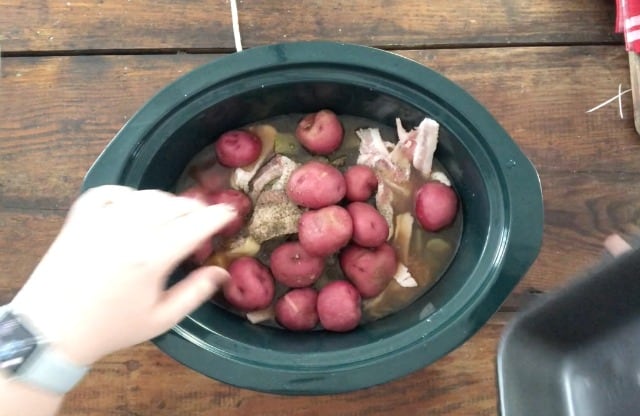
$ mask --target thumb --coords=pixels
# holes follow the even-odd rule
[[[603,243],[605,248],[611,255],[615,257],[619,256],[632,249],[631,244],[624,239],[618,234],[612,234],[607,237]]]
[[[200,267],[192,272],[165,292],[164,296],[157,306],[154,313],[156,322],[165,328],[158,329],[163,331],[169,329],[178,323],[187,315],[192,312],[203,303],[211,298],[222,286],[229,278],[228,272],[220,267],[209,266],[207,267]]]

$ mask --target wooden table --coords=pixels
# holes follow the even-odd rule
[[[621,37],[613,34],[615,8],[612,0],[488,0],[477,2],[405,0],[299,1],[238,0],[244,47],[287,41],[321,39],[365,44],[391,50],[437,70],[464,87],[492,112],[539,169],[545,197],[545,234],[541,255],[503,308],[468,342],[432,366],[385,385],[348,394],[320,397],[278,397],[235,388],[209,379],[178,364],[148,343],[113,355],[100,362],[67,400],[62,415],[380,415],[492,415],[497,413],[495,351],[506,322],[528,293],[545,292],[561,285],[600,256],[603,237],[636,221],[640,215],[640,140],[634,129],[630,93],[622,98],[623,120],[615,103],[588,114],[587,110],[630,86],[628,64]],[[55,236],[89,166],[122,125],[161,87],[199,65],[233,51],[230,11],[227,1],[113,0],[0,0],[0,45],[2,49],[0,96],[0,304],[10,301]]]

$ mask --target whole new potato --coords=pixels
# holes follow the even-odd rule
[[[218,234],[224,237],[231,237],[237,234],[245,224],[246,220],[252,209],[252,203],[250,198],[243,192],[232,189],[227,189],[220,191],[211,193],[208,197],[208,201],[210,205],[220,204],[224,203],[233,206],[238,214],[236,218],[222,229]]]
[[[351,201],[359,201],[363,202],[369,200],[376,191],[378,187],[378,179],[373,169],[368,166],[362,165],[354,165],[347,169],[344,175],[346,184],[346,198]]]
[[[191,259],[195,264],[200,265],[204,264],[211,256],[214,252],[214,248],[212,240],[208,239],[197,248],[195,252],[191,255]]]
[[[228,270],[230,278],[223,287],[223,292],[224,296],[229,303],[239,309],[245,311],[252,311],[265,308],[272,302],[275,291],[274,281],[268,268],[252,257],[245,256],[234,260],[229,266]]]
[[[277,301],[275,307],[275,313],[276,321],[285,328],[294,331],[307,331],[313,329],[318,323],[319,319],[316,307],[317,303],[318,294],[314,288],[301,288],[295,289],[288,292]]]
[[[351,217],[347,210],[337,205],[334,205],[316,210],[310,210],[301,215],[298,225],[298,236],[300,243],[305,250],[312,255],[319,257],[326,257],[336,252],[343,247],[350,241],[353,231],[353,225]]]
[[[300,142],[309,152],[320,155],[327,155],[337,150],[340,146],[342,142],[344,134],[343,128],[336,114],[329,110],[322,110],[318,112],[306,115],[299,123],[296,129],[295,134]]]
[[[362,297],[366,299],[374,297],[381,293],[387,286],[395,274],[398,266],[395,250],[389,244],[385,243],[380,246],[375,248],[366,248],[355,245],[350,245],[343,250],[340,255],[340,265],[346,277],[355,285]]]
[[[342,280],[330,282],[320,290],[317,301],[317,310],[319,319],[321,324],[326,330],[338,332],[346,332],[352,330],[358,326],[361,318],[361,298],[356,288],[349,282]]]
[[[337,169],[329,164],[318,161],[310,161],[299,167],[291,174],[286,186],[286,192],[289,199],[298,205],[308,208],[317,209],[338,203],[344,197],[346,190],[346,186],[344,178],[341,172]]]
[[[218,192],[212,192],[200,186],[194,186],[177,195],[179,196],[197,200],[207,205],[212,205],[220,203],[226,203],[234,207],[237,212],[237,216],[227,225],[217,234],[226,237],[232,236],[242,228],[246,216],[251,211],[251,202],[246,195],[243,197],[232,193]],[[202,264],[213,254],[214,248],[211,238],[202,243],[200,247],[191,255],[191,260],[197,264]]]
[[[242,130],[234,130],[222,134],[215,143],[216,154],[219,162],[225,166],[235,168],[249,166],[257,160],[262,150],[262,141],[254,134],[248,131]]]
[[[415,212],[418,221],[425,230],[434,232],[443,229],[452,223],[456,217],[458,204],[458,197],[452,188],[440,182],[435,181],[428,182],[420,187],[416,193]]]
[[[364,247],[375,247],[379,246],[385,242],[389,235],[389,225],[383,216],[378,212],[376,208],[369,204],[364,202],[353,202],[346,207],[352,218],[353,224],[353,241],[357,244]]]
[[[272,252],[270,258],[270,269],[275,279],[286,286],[292,288],[298,288],[312,285],[320,276],[324,269],[324,258],[315,256],[306,251],[300,242],[296,241],[282,243]]]

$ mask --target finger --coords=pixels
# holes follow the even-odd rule
[[[154,227],[195,210],[203,208],[205,205],[201,202],[193,199],[177,197],[174,195],[163,191],[155,190],[142,190],[134,193],[118,201],[111,206],[110,220],[120,222],[131,224],[137,228]]]
[[[73,205],[71,209],[73,211],[89,209],[101,208],[114,202],[122,198],[126,195],[133,193],[135,189],[129,187],[116,185],[103,185],[87,190],[81,195],[79,197]]]
[[[239,215],[234,208],[226,204],[218,204],[195,210],[169,221],[159,230],[154,249],[157,257],[166,259],[170,268],[174,266],[180,261],[192,253],[206,240],[218,232]]]
[[[152,208],[156,208],[161,207],[173,198],[175,198],[174,195],[164,191],[153,189],[149,189],[145,190],[139,190],[124,196],[115,202],[118,203],[113,205],[113,208],[129,213],[140,211],[146,211]]]
[[[210,299],[223,285],[229,278],[228,272],[221,268],[213,266],[197,268],[183,279],[167,290],[154,311],[155,322],[160,326],[159,330],[164,332],[179,322],[187,315],[192,312],[203,303]]]
[[[174,196],[170,202],[163,209],[162,218],[160,218],[159,225],[165,225],[194,211],[208,207],[205,203],[196,199],[178,196]]]
[[[94,218],[103,214],[104,208],[123,198],[127,195],[134,193],[135,189],[129,187],[116,185],[104,185],[93,188],[90,188],[77,198],[71,207],[65,219],[64,227],[68,229],[75,229],[77,226],[80,229],[86,228],[87,223],[101,223]],[[57,239],[62,238],[60,234]]]
[[[623,254],[628,251],[632,249],[631,245],[618,234],[614,234],[607,237],[603,243],[605,248],[609,253],[615,257]]]

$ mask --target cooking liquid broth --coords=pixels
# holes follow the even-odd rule
[[[438,232],[425,231],[415,219],[413,223],[408,254],[408,258],[403,262],[412,276],[418,283],[418,287],[402,287],[394,279],[380,296],[372,299],[363,300],[363,308],[362,323],[369,322],[400,311],[430,289],[443,274],[455,255],[462,232],[462,217],[460,207],[454,221],[450,226]],[[378,128],[384,141],[397,142],[397,134],[394,128],[363,118],[345,115],[339,116],[345,133],[342,145],[338,150],[328,157],[330,162],[343,172],[350,166],[356,164],[360,141],[355,132],[363,128]],[[279,132],[275,151],[283,154],[299,163],[304,163],[314,158],[300,146],[295,138],[294,133],[302,114],[290,114],[267,119],[251,126],[265,124],[273,126]],[[413,213],[414,200],[413,195],[426,180],[412,166],[411,181],[411,196],[403,197],[398,193],[394,194],[393,206],[395,215],[405,212]],[[195,183],[191,176],[198,165],[216,158],[212,144],[195,156],[176,185],[176,191],[181,192]],[[327,258],[324,274],[313,286],[318,289],[333,280],[345,278],[340,267],[337,255]],[[256,257],[264,264],[268,266],[270,253],[284,241],[297,239],[295,235],[288,238],[279,238],[263,243]],[[245,313],[236,310],[225,301],[222,295],[218,295],[213,301],[219,305],[244,317]],[[276,282],[276,294],[274,302],[289,289]],[[449,176],[444,168],[438,161],[434,159],[433,170],[443,172]],[[395,240],[388,241],[398,253],[400,248]],[[277,325],[272,318],[259,324]],[[229,174],[230,170],[221,166],[221,175]],[[218,242],[218,247],[224,248],[224,242]]]

